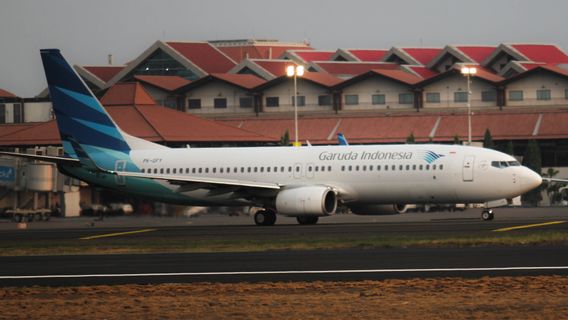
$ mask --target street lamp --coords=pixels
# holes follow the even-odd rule
[[[472,132],[471,117],[471,95],[472,93],[470,87],[471,82],[471,78],[470,77],[474,76],[477,72],[477,68],[475,67],[464,67],[461,69],[461,73],[467,78],[467,104],[468,126],[468,145],[472,144]]]
[[[297,100],[297,79],[298,75],[299,77],[303,76],[304,72],[304,67],[300,65],[296,66],[293,65],[289,65],[286,69],[286,73],[288,77],[293,77],[294,85],[294,111],[295,133],[295,142],[292,144],[295,146],[301,146],[301,145],[298,140],[298,123]]]

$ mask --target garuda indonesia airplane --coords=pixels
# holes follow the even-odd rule
[[[119,128],[82,80],[57,49],[44,49],[41,54],[49,89],[64,150],[64,157],[53,157],[12,154],[56,163],[61,172],[91,184],[145,198],[175,204],[205,206],[250,206],[263,207],[253,216],[257,225],[274,225],[277,214],[296,217],[300,224],[316,224],[319,217],[334,215],[339,204],[347,206],[355,213],[366,213],[386,205],[399,209],[409,203],[480,203],[516,197],[540,185],[542,181],[540,175],[521,165],[513,157],[497,151],[469,146],[424,144],[402,145],[358,145],[291,147],[191,148],[170,148],[131,136]],[[494,217],[490,208],[484,208],[482,218],[488,221]]]

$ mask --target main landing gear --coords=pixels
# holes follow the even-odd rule
[[[301,225],[313,225],[317,223],[319,218],[318,216],[299,216],[296,218],[298,223]]]
[[[256,225],[263,226],[271,226],[275,224],[276,220],[276,212],[272,210],[266,209],[265,209],[258,211],[254,216],[254,220],[256,224]]]
[[[482,220],[487,221],[493,220],[494,219],[494,215],[493,210],[489,209],[484,209],[482,212],[481,216]]]

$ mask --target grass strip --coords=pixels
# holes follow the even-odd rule
[[[54,241],[17,241],[0,243],[0,256],[54,255],[103,254],[145,253],[216,252],[257,252],[275,250],[306,250],[329,249],[366,248],[435,247],[511,246],[526,245],[555,245],[568,244],[568,232],[548,231],[539,232],[500,234],[475,234],[460,236],[456,235],[445,237],[431,235],[413,236],[389,236],[325,238],[294,237],[281,239],[211,239],[195,241],[189,241],[183,238],[150,238],[143,241],[139,239],[114,239],[110,238],[87,241],[60,240]]]

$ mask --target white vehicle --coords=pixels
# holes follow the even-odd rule
[[[432,144],[287,147],[208,148],[169,148],[128,135],[118,127],[74,70],[65,60],[56,48],[41,51],[51,97],[66,157],[24,156],[57,163],[61,172],[92,184],[158,201],[197,206],[256,206],[264,208],[255,214],[254,220],[257,225],[274,225],[277,214],[296,217],[300,224],[315,224],[320,217],[335,214],[339,202],[359,212],[386,205],[399,209],[408,203],[478,203],[501,199],[511,199],[540,185],[542,180],[538,174],[520,164],[511,156],[494,150],[465,146]],[[493,219],[493,214],[487,207],[483,212],[483,220]]]

